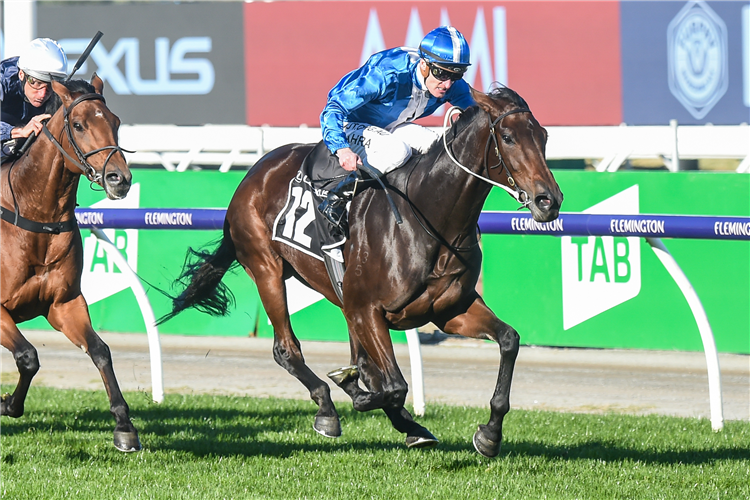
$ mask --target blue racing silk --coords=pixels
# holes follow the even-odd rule
[[[344,122],[358,122],[379,127],[391,131],[398,126],[432,114],[443,104],[447,102],[462,109],[476,104],[471,95],[469,86],[464,80],[454,81],[444,98],[437,98],[431,95],[418,68],[420,57],[415,49],[402,47],[387,50],[375,54],[361,67],[345,75],[329,93],[327,103],[320,116],[323,140],[328,148],[333,153],[340,149],[350,147],[343,129]]]
[[[33,117],[44,113],[45,105],[37,108],[26,100],[23,90],[23,84],[18,75],[19,70],[17,65],[18,57],[14,57],[3,60],[0,64],[0,98],[2,110],[2,115],[0,125],[0,141],[5,141],[11,138],[11,130],[16,127],[22,126],[28,123]]]

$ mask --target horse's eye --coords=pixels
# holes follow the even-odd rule
[[[84,130],[82,125],[78,122],[74,122],[73,125],[73,127],[76,131],[81,132]]]
[[[508,134],[502,134],[501,139],[502,137],[503,142],[507,144],[512,144],[513,142],[513,141],[512,137]]]

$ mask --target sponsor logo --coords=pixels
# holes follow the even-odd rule
[[[100,226],[104,224],[104,217],[102,212],[88,212],[80,214],[76,211],[75,216],[78,224]]]
[[[556,232],[563,232],[563,218],[561,217],[553,221],[541,223],[529,218],[512,217],[511,220],[511,229],[515,231],[533,231]]]
[[[186,57],[192,53],[210,53],[212,49],[212,41],[210,37],[184,37],[177,40],[170,46],[169,38],[161,37],[155,39],[155,79],[145,79],[141,77],[140,42],[138,38],[127,37],[118,39],[109,52],[100,41],[92,51],[90,57],[97,64],[97,73],[118,95],[204,95],[210,93],[215,84],[215,70],[210,60],[196,57]],[[59,42],[68,55],[69,61],[69,72],[77,58],[71,55],[82,53],[90,41],[87,39],[63,39]],[[120,63],[124,59],[124,74],[120,68]],[[87,72],[86,64],[81,69],[82,74]],[[172,77],[179,74],[179,78]]]
[[[610,231],[613,233],[641,233],[664,234],[665,230],[665,220],[653,220],[649,219],[643,220],[621,219],[613,219],[610,222]]]
[[[477,82],[477,76],[480,75],[483,86],[487,87],[494,82],[508,84],[506,12],[504,7],[493,7],[491,11],[493,31],[494,51],[490,51],[490,37],[487,31],[485,8],[479,7],[476,12],[473,30],[470,34],[465,31],[461,32],[469,42],[472,64],[464,75],[464,80],[475,88],[481,88]],[[387,49],[382,32],[381,26],[376,8],[371,8],[369,14],[368,21],[359,65],[363,65],[370,56],[380,51]],[[417,6],[413,7],[411,11],[406,32],[404,46],[414,48],[418,47],[425,34]],[[440,18],[440,25],[452,25],[447,8],[442,7]]]
[[[721,236],[731,236],[742,235],[746,236],[750,235],[750,222],[716,222],[714,225],[714,234]]]
[[[84,247],[84,264],[81,285],[83,294],[89,304],[95,303],[130,287],[130,279],[122,272],[99,239],[93,233],[83,239]],[[103,229],[104,233],[120,252],[135,273],[138,268],[138,231],[134,229]],[[139,208],[140,184],[136,183],[132,185],[127,197],[121,200],[113,200],[105,199],[95,204],[90,208]],[[99,212],[87,212],[80,217],[76,214],[77,220],[87,219],[90,224],[103,224],[103,214]]]
[[[640,237],[602,236],[574,237],[563,236],[561,240],[562,276],[563,329],[567,330],[603,312],[637,296],[640,292],[641,282]],[[590,214],[612,214],[635,215],[639,213],[639,187],[635,185],[583,211]],[[651,231],[658,232],[660,221],[635,221],[623,218],[614,220],[611,225],[622,230],[612,232],[628,232],[631,223],[642,224]],[[663,221],[660,226],[663,232]]]
[[[180,212],[171,212],[167,213],[163,212],[146,212],[144,216],[144,222],[148,225],[154,225],[191,226],[193,225],[192,218],[192,213]]]
[[[724,95],[728,87],[728,42],[726,24],[704,1],[692,1],[687,4],[668,25],[667,35],[668,39],[668,71],[670,91],[695,119],[702,119]]]

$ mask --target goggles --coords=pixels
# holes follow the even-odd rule
[[[466,67],[454,67],[449,70],[440,67],[433,64],[428,64],[431,73],[437,80],[441,81],[445,81],[449,80],[453,81],[457,81],[463,78],[464,74],[466,71]]]
[[[29,75],[26,75],[26,81],[32,89],[37,90],[42,90],[47,88],[50,86],[50,82],[45,82],[39,79],[33,77]]]

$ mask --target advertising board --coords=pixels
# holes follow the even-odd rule
[[[702,350],[700,335],[685,298],[645,241],[629,236],[582,237],[482,235],[484,259],[481,287],[485,300],[498,316],[518,330],[523,344],[584,347]],[[573,171],[554,172],[565,196],[564,211],[590,213],[716,215],[750,216],[750,179],[736,174],[643,172],[602,173]],[[692,284],[703,303],[720,352],[750,353],[750,241],[731,241],[664,239],[666,245]],[[101,208],[226,208],[243,173],[188,172],[178,173],[135,169],[133,189],[126,199],[116,202],[105,200],[83,183],[79,190],[80,205]],[[221,231],[124,229],[105,231],[146,284],[147,292],[157,318],[170,310],[170,302],[159,290],[175,293],[172,283],[179,276],[188,246],[200,249],[218,238]],[[104,331],[146,332],[135,298],[126,279],[88,230],[84,230],[84,293],[89,302],[95,329]],[[190,309],[159,327],[162,334],[257,336],[271,337],[273,333],[251,280],[239,268],[224,278],[237,299],[229,317],[216,318]],[[287,285],[293,326],[299,339],[347,341],[347,330],[341,312],[318,294],[293,281]],[[493,190],[485,206],[485,210],[516,210],[516,202],[501,190]],[[24,324],[24,328],[47,327],[42,318]],[[393,339],[404,341],[400,331]]]
[[[116,109],[123,123],[196,125],[208,123],[244,124],[244,77],[242,37],[242,4],[233,2],[196,2],[178,3],[156,2],[116,2],[112,3],[76,2],[38,2],[37,7],[37,35],[57,39],[66,51],[71,68],[97,30],[105,33],[76,77],[88,79],[94,71],[105,81],[104,94],[111,109]]]
[[[417,47],[426,32],[443,24],[452,24],[464,34],[470,46],[473,63],[465,77],[468,84],[486,92],[495,81],[517,90],[528,101],[539,120],[548,125],[620,124],[621,120],[620,91],[618,2],[476,2],[472,1],[416,2],[391,1],[351,2],[322,1],[318,2],[251,2],[244,5],[247,101],[247,123],[251,125],[295,126],[301,123],[317,127],[327,94],[340,78],[365,62],[371,54],[387,48],[401,46]],[[442,125],[442,112],[422,121],[430,125]],[[259,68],[269,77],[257,77]],[[285,29],[278,29],[281,19]]]
[[[733,126],[750,120],[750,4],[745,1],[460,1],[327,1],[227,2],[37,2],[35,34],[59,39],[70,56],[70,67],[97,29],[106,34],[79,75],[89,77],[95,69],[104,80],[111,102],[125,123],[194,125],[208,123],[316,127],[329,90],[345,75],[379,50],[404,45],[416,48],[425,33],[442,24],[454,24],[468,39],[473,61],[465,79],[478,90],[487,91],[494,82],[510,86],[528,101],[538,120],[545,125],[666,125],[673,119],[684,125],[712,123]],[[442,124],[443,109],[422,123],[434,126]]]
[[[748,43],[750,30],[750,3],[734,1],[684,2],[645,1],[643,2],[620,2],[622,42],[623,122],[635,125],[661,125],[673,119],[684,125],[711,123],[716,124],[737,124],[750,121],[750,103],[747,98],[750,81],[750,47]]]

